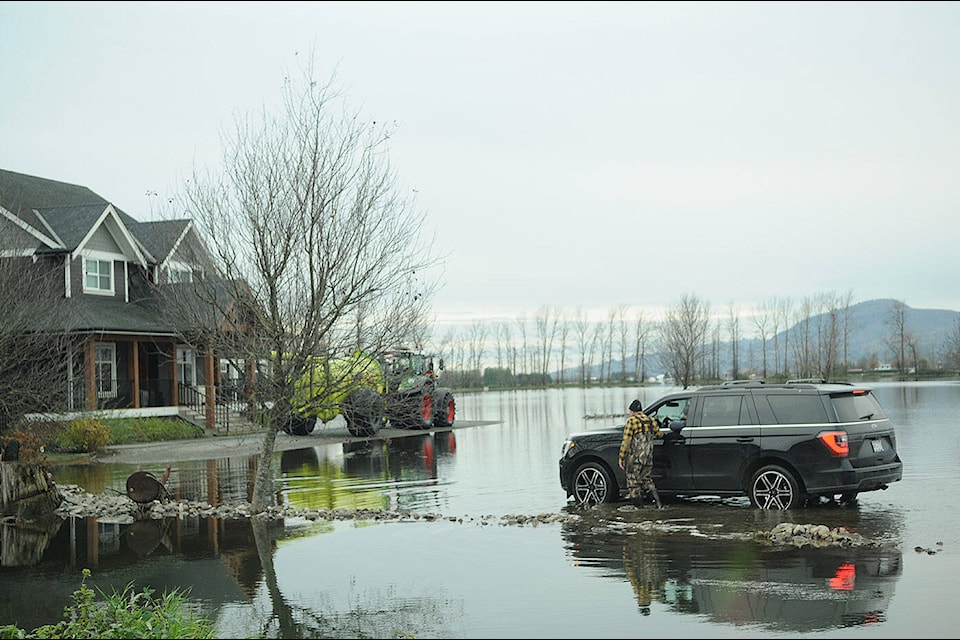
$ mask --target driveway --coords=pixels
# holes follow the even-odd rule
[[[245,433],[240,435],[210,435],[196,439],[137,444],[108,446],[95,459],[97,463],[135,465],[256,455],[261,452],[264,433]],[[383,428],[375,436],[364,438],[352,436],[348,431],[342,417],[320,425],[308,436],[295,436],[282,432],[278,433],[274,450],[278,452],[339,443],[400,438],[426,433],[430,431]],[[457,421],[453,426],[442,430],[454,430],[499,423],[496,421]]]

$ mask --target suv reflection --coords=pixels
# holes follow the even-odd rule
[[[770,549],[753,543],[695,538],[687,535],[643,532],[632,535],[611,532],[602,533],[581,523],[566,523],[562,529],[568,552],[580,565],[604,568],[607,576],[624,578],[631,584],[639,611],[646,616],[663,607],[673,612],[709,617],[712,622],[734,625],[759,625],[772,632],[803,633],[885,622],[890,603],[902,571],[902,554],[898,549],[874,547],[800,549]]]

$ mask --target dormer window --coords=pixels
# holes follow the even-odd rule
[[[170,268],[168,271],[168,283],[186,283],[193,282],[193,272],[189,269]]]
[[[84,292],[114,294],[113,262],[109,260],[103,260],[91,258],[84,258]]]

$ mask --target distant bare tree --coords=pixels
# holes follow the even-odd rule
[[[420,336],[435,284],[426,275],[437,262],[425,233],[425,218],[415,206],[409,189],[402,188],[387,155],[392,126],[365,119],[348,108],[332,81],[318,82],[311,59],[299,71],[299,79],[285,78],[280,109],[238,118],[233,135],[226,137],[221,170],[195,171],[176,199],[177,211],[186,211],[213,254],[213,269],[192,285],[193,304],[172,305],[183,325],[195,328],[203,323],[189,322],[199,310],[219,322],[217,328],[198,337],[216,351],[237,354],[247,362],[263,363],[253,385],[264,410],[266,429],[251,504],[256,513],[268,507],[274,496],[273,455],[277,431],[290,416],[298,381],[315,373],[315,359],[381,350]],[[365,361],[357,358],[351,368],[338,374],[343,380],[367,374]]]
[[[496,360],[496,368],[498,372],[498,376],[497,380],[498,386],[503,387],[506,383],[503,374],[510,361],[509,359],[512,348],[512,338],[510,326],[505,322],[499,321],[494,324],[493,334],[495,346]]]
[[[776,361],[776,372],[785,376],[790,376],[789,352],[790,354],[790,324],[793,314],[793,301],[789,298],[775,298],[776,318],[775,328],[774,326]],[[782,332],[783,339],[782,353],[777,343]],[[782,366],[780,359],[782,354]]]
[[[537,370],[543,383],[547,381],[549,373],[554,345],[559,328],[561,316],[558,310],[552,306],[542,306],[535,316],[535,329],[537,336],[537,361],[538,366]]]
[[[772,316],[770,303],[766,301],[759,303],[752,316],[752,320],[756,331],[757,338],[759,338],[761,343],[761,372],[762,378],[766,378],[768,374],[767,353],[767,344],[769,337],[768,330],[771,324]]]
[[[668,308],[661,328],[660,343],[660,351],[661,363],[665,371],[672,375],[676,383],[686,389],[694,382],[697,363],[704,351],[709,323],[709,305],[694,294],[685,294],[678,303]]]
[[[529,352],[527,319],[525,314],[521,313],[517,317],[515,321],[518,332],[520,336],[519,353],[519,366],[514,368],[515,375],[529,374],[531,370],[529,367]]]
[[[728,320],[727,325],[730,338],[732,367],[731,372],[731,378],[736,381],[740,376],[739,351],[741,336],[739,313],[735,306],[731,303],[728,309]]]
[[[469,369],[475,373],[475,378],[472,378],[469,386],[480,386],[482,379],[483,358],[486,352],[487,330],[486,324],[479,320],[470,323],[467,331],[469,355]]]
[[[639,310],[635,316],[633,327],[634,357],[634,377],[640,384],[646,380],[646,355],[647,345],[652,329],[651,323],[647,322],[643,311]]]
[[[587,370],[590,340],[590,322],[582,307],[578,307],[575,311],[573,322],[573,326],[576,337],[576,343],[580,358],[579,364],[580,378],[580,384],[585,385],[590,377]]]
[[[943,348],[945,362],[943,366],[956,370],[960,370],[960,313],[955,318],[953,326],[947,335],[945,341]]]
[[[568,342],[571,329],[571,324],[564,311],[561,307],[558,311],[558,320],[559,326],[558,331],[559,351],[559,383],[561,386],[565,384],[565,373],[568,349],[569,347]]]
[[[912,338],[907,326],[906,316],[907,306],[904,300],[894,300],[888,313],[887,323],[891,330],[887,342],[895,360],[895,365],[902,374],[906,367],[906,354],[908,345]]]

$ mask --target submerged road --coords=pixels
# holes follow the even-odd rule
[[[105,464],[151,464],[255,455],[260,454],[264,432],[251,432],[235,435],[210,435],[195,439],[124,445],[108,446],[96,456],[95,462]],[[343,420],[339,417],[325,424],[319,424],[311,434],[304,436],[295,436],[282,432],[278,433],[274,450],[276,452],[349,442],[371,441],[420,435],[426,433],[456,430],[500,423],[496,421],[456,421],[452,427],[425,430],[384,428],[372,437],[355,437],[349,433]]]

